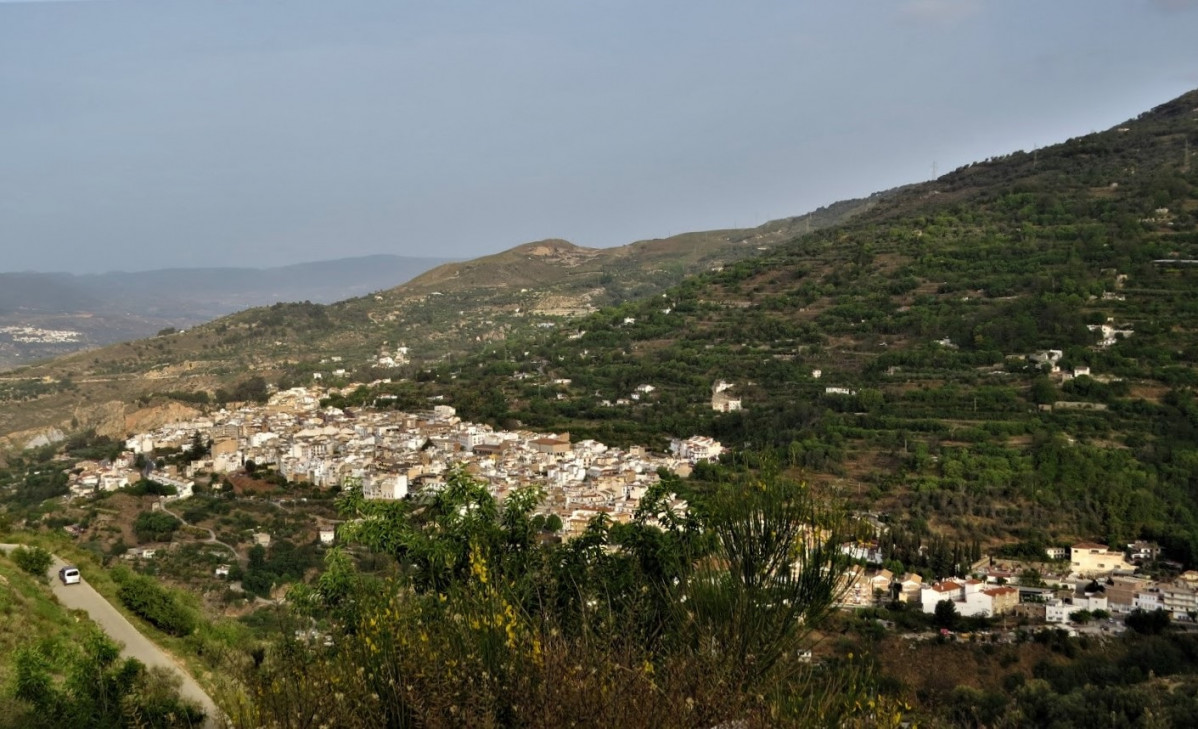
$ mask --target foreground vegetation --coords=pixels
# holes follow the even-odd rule
[[[341,502],[345,514],[361,520],[345,527],[346,536],[396,558],[400,572],[384,580],[359,574],[346,553],[335,551],[320,581],[297,598],[298,611],[289,616],[306,639],[298,641],[290,630],[267,650],[244,657],[238,675],[245,686],[233,709],[237,726],[303,726],[310,716],[337,726],[688,727],[743,720],[749,726],[887,726],[899,720],[895,705],[877,692],[870,669],[848,658],[817,666],[803,654],[835,600],[841,561],[835,546],[842,522],[804,487],[776,478],[732,484],[697,498],[686,515],[669,512],[661,493],[646,500],[637,520],[624,526],[596,519],[584,537],[557,545],[536,527],[532,511],[540,496],[532,491],[516,492],[499,505],[483,486],[461,471],[452,475],[445,490],[422,501],[394,504],[366,502],[352,492]]]
[[[1177,633],[1147,634],[1131,630],[1119,638],[1068,637],[1063,630],[1044,629],[1020,633],[1016,644],[994,644],[987,642],[932,642],[919,648],[918,661],[913,661],[909,641],[888,639],[871,649],[882,663],[888,686],[909,700],[921,726],[1013,728],[1031,726],[1067,729],[1074,727],[1192,727],[1198,716],[1198,635]]]

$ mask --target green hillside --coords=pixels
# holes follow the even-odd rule
[[[91,428],[113,437],[124,434],[124,414],[162,394],[186,394],[185,401],[196,402],[195,393],[215,396],[257,376],[286,383],[311,382],[313,372],[348,371],[344,379],[362,380],[398,376],[403,371],[376,367],[378,354],[406,345],[412,362],[427,363],[473,351],[482,342],[501,341],[514,334],[560,325],[601,307],[655,294],[693,274],[760,254],[806,233],[841,222],[877,204],[890,193],[881,193],[866,199],[840,202],[802,216],[770,222],[753,229],[697,232],[606,249],[581,248],[565,241],[540,241],[471,261],[443,265],[401,286],[335,304],[283,303],[247,310],[188,330],[84,352],[0,374],[0,444],[9,435],[12,445],[23,446],[34,435],[25,431],[55,426],[65,431]]]
[[[703,433],[843,488],[863,506],[908,514],[915,526],[969,538],[1095,538],[1115,543],[1143,536],[1161,539],[1177,559],[1198,563],[1198,369],[1198,267],[1186,262],[1198,258],[1198,165],[1187,161],[1187,138],[1198,142],[1198,91],[1172,101],[1116,128],[1047,148],[980,162],[889,197],[851,221],[686,281],[660,295],[594,313],[564,331],[491,345],[482,356],[437,370],[435,386],[465,417],[558,430],[615,443],[646,442],[663,449],[667,437]],[[713,413],[710,388],[724,379],[744,404],[741,412]],[[1091,373],[1065,380],[1028,356],[1049,349],[1060,351],[1059,370]],[[655,390],[637,400],[633,388],[648,384]],[[1117,330],[1104,346],[1102,324]]]

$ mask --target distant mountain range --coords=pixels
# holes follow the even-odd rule
[[[167,328],[184,329],[247,308],[280,302],[308,301],[325,304],[393,287],[452,259],[377,255],[265,268],[218,268],[174,269],[82,275],[26,272],[0,273],[0,369],[115,342],[146,337]]]

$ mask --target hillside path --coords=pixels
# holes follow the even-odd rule
[[[220,540],[216,536],[215,531],[210,528],[196,525],[189,523],[182,515],[171,511],[167,508],[165,500],[160,500],[160,507],[163,512],[178,519],[183,525],[194,528],[204,530],[209,534],[209,538],[202,543],[215,544],[225,548],[231,552],[235,560],[243,565],[248,561],[248,557],[243,558],[234,547]]]
[[[58,579],[58,570],[67,563],[55,554],[48,576],[52,592],[63,605],[69,609],[85,611],[94,622],[110,637],[122,646],[122,655],[135,658],[148,666],[160,666],[176,673],[182,680],[179,693],[185,698],[199,704],[206,714],[205,729],[219,729],[225,724],[219,719],[222,715],[213,700],[178,662],[138,630],[127,618],[86,582],[85,575],[79,584],[65,585]],[[6,552],[20,545],[10,544],[0,544],[0,549]]]

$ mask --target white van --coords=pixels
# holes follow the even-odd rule
[[[67,566],[60,569],[59,576],[64,585],[77,584],[81,582],[81,577],[79,569],[73,566]]]

